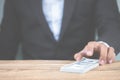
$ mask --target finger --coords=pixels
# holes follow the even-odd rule
[[[80,61],[82,58],[83,57],[80,53],[76,53],[74,56],[74,58],[76,61]]]
[[[77,61],[79,61],[83,58],[81,57],[88,57],[93,55],[93,52],[94,46],[93,42],[89,42],[84,48],[83,50],[79,52],[74,55],[74,59]]]
[[[86,57],[87,55],[86,56],[87,53],[91,54],[91,52],[87,51],[84,49],[83,50],[79,52],[74,55],[74,59],[77,61],[79,61],[83,58],[81,57]]]
[[[115,61],[115,55],[116,57],[115,52],[115,51],[113,47],[109,47],[108,52],[107,59],[107,63],[111,64],[111,63]]]
[[[88,57],[93,56],[94,50],[96,43],[94,42],[89,42],[81,52],[81,55],[85,57]]]
[[[100,60],[99,64],[102,65],[106,64],[107,63],[107,59],[108,47],[104,46],[106,45],[100,44],[99,45],[100,51],[100,55],[99,62]]]

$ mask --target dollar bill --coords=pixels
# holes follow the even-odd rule
[[[60,71],[67,72],[71,72],[80,73],[84,73],[89,71],[97,67],[98,65],[99,67],[98,59],[93,59],[85,58],[85,57],[81,59],[83,60],[79,61],[78,61],[68,64],[65,65],[60,68]]]

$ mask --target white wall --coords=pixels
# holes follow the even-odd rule
[[[120,12],[120,0],[117,0],[117,2],[119,10]]]
[[[3,12],[4,0],[0,0],[0,23],[1,23],[3,15]]]

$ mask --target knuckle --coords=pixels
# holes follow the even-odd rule
[[[115,49],[113,47],[109,47],[109,49],[111,49],[114,53]]]
[[[92,44],[96,42],[94,41],[89,41],[87,45],[91,45]]]
[[[100,48],[101,47],[106,48],[106,45],[102,43],[99,43]]]

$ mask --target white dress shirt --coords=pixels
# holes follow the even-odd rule
[[[55,39],[56,40],[57,40],[58,42],[59,38],[61,27],[63,15],[64,4],[64,0],[42,0],[42,7],[44,15],[49,26],[49,27],[52,32]]]

